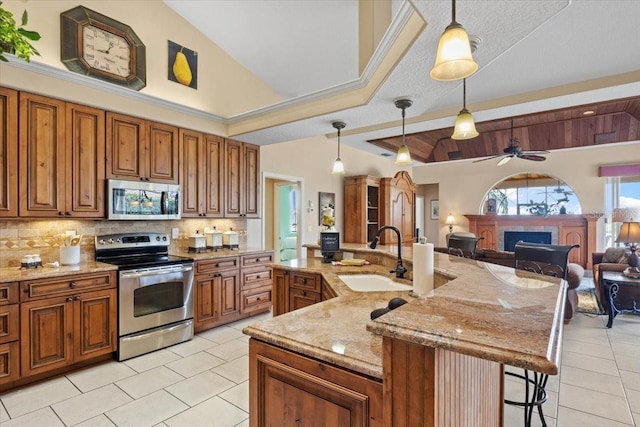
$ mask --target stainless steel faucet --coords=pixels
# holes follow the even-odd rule
[[[402,239],[401,234],[398,228],[389,225],[385,225],[380,228],[377,232],[369,247],[372,249],[375,249],[378,243],[379,237],[384,230],[388,229],[392,230],[397,234],[397,238],[398,246],[397,253],[398,257],[397,262],[396,269],[389,272],[394,273],[397,278],[404,278],[404,275],[407,271],[402,262]]]

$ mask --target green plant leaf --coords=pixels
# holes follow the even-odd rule
[[[41,37],[39,33],[35,31],[27,30],[19,27],[18,32],[27,38],[31,40],[36,41],[40,39]]]
[[[22,15],[22,21],[21,25],[23,26],[27,24],[28,20],[28,14],[26,10],[25,9]]]

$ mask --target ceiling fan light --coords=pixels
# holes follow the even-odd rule
[[[497,166],[501,166],[505,164],[511,160],[512,156],[506,156],[508,157],[503,157],[497,164]]]
[[[455,122],[454,132],[451,138],[455,140],[464,140],[473,138],[479,135],[478,131],[476,130],[474,120],[472,114],[465,108],[463,108],[458,115]]]
[[[439,41],[435,64],[430,72],[430,76],[435,80],[444,81],[451,81],[465,78],[473,74],[478,69],[478,64],[473,60],[471,52],[471,46],[467,32],[461,25],[454,21],[446,29]]]
[[[333,174],[345,174],[345,168],[343,163],[341,159],[338,157],[335,161],[333,165],[332,175]]]
[[[396,165],[411,165],[412,163],[411,155],[408,146],[404,144],[400,146],[398,150],[397,155],[395,162]]]

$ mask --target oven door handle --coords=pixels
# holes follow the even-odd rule
[[[187,272],[193,270],[193,266],[179,266],[181,267],[168,268],[164,269],[152,270],[146,270],[126,272],[126,273],[122,272],[120,277],[124,279],[145,277],[148,276],[157,276],[170,273],[174,273]]]

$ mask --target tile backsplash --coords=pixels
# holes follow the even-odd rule
[[[69,220],[0,220],[0,268],[13,267],[19,267],[21,259],[24,255],[39,254],[43,263],[59,261],[60,255],[61,236],[70,230],[83,237],[80,244],[81,248],[81,261],[93,261],[95,257],[95,235],[129,232],[160,232],[167,233],[170,237],[173,228],[179,228],[179,238],[171,241],[170,250],[187,249],[188,245],[188,237],[198,230],[203,233],[205,227],[211,227],[216,226],[217,230],[226,231],[231,228],[239,233],[239,243],[241,247],[246,246],[246,219],[206,219],[197,218],[167,221],[143,221]]]

